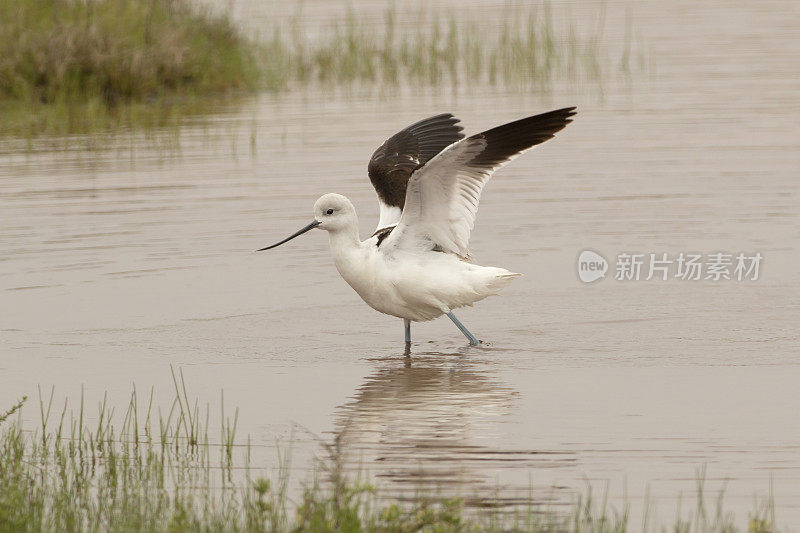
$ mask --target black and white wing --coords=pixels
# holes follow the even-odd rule
[[[438,115],[425,119],[407,127],[387,140],[374,152],[368,166],[369,177],[379,197],[380,217],[376,231],[398,224],[405,203],[407,186],[410,177],[414,171],[422,166],[448,146],[464,138],[462,127],[458,125],[459,120],[450,113]]]
[[[473,228],[482,189],[495,171],[523,152],[550,139],[570,122],[576,108],[569,107],[515,121],[466,138],[448,147],[412,174],[408,183],[404,207],[398,224],[386,238],[382,247],[426,250],[435,248],[467,258],[469,254],[468,245],[470,234]]]

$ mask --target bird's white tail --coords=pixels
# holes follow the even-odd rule
[[[510,272],[504,269],[499,268],[495,268],[498,272],[486,280],[486,284],[488,291],[487,296],[491,294],[495,294],[511,282],[515,278],[520,276],[523,274]]]

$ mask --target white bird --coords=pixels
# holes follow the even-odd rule
[[[453,314],[454,309],[470,305],[495,293],[519,274],[501,268],[480,266],[469,262],[468,242],[474,223],[482,189],[496,170],[530,148],[552,138],[570,122],[576,108],[570,107],[522,119],[464,138],[457,119],[450,114],[442,114],[417,122],[394,135],[374,152],[367,171],[379,197],[380,219],[375,233],[363,242],[359,238],[356,210],[345,196],[333,193],[325,194],[315,202],[314,221],[287,238],[260,251],[271,249],[315,228],[327,230],[335,266],[340,274],[368,305],[380,312],[404,319],[406,345],[410,344],[410,322],[427,321],[446,314],[474,346],[479,342]]]

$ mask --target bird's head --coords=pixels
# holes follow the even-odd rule
[[[314,206],[315,221],[319,223],[316,227],[332,232],[353,226],[356,222],[356,214],[355,209],[349,199],[342,195],[334,193],[328,193],[319,198],[316,202]]]
[[[258,250],[256,251],[262,251],[274,248],[311,230],[317,228],[334,233],[347,229],[353,229],[357,235],[357,218],[354,206],[345,196],[333,193],[328,193],[319,198],[314,205],[314,209],[315,219],[309,224],[285,239],[277,243]]]

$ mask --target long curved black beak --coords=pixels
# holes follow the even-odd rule
[[[315,220],[309,224],[290,236],[284,239],[277,243],[255,251],[261,251],[268,250],[274,248],[291,240],[315,228],[322,223],[319,221]]]

